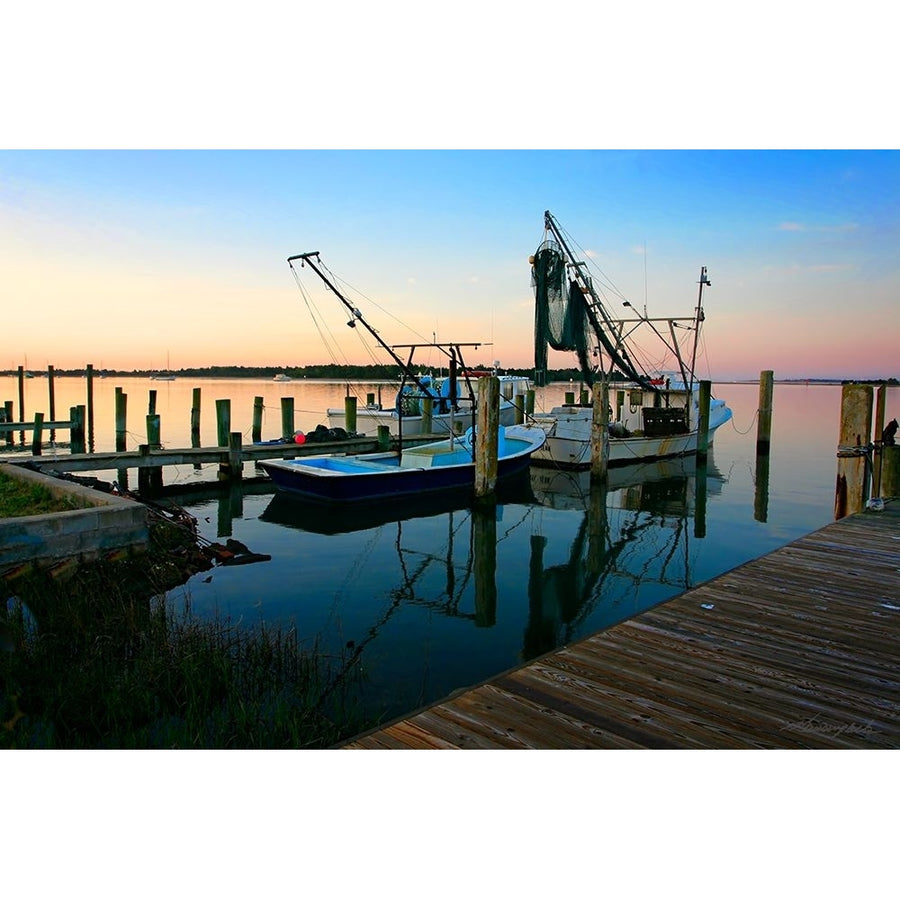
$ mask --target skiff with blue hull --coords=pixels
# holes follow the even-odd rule
[[[475,483],[475,454],[472,429],[463,436],[393,451],[342,456],[315,456],[260,463],[277,488],[307,499],[328,503],[350,503],[375,500],[390,500],[448,491],[471,492]],[[523,472],[528,466],[532,456],[545,442],[545,433],[540,427],[528,425],[499,427],[497,478],[498,482]]]

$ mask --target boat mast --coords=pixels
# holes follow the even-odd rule
[[[426,386],[422,383],[416,374],[380,336],[374,328],[363,318],[362,314],[338,289],[323,272],[316,263],[319,259],[319,251],[314,251],[290,256],[287,261],[293,270],[293,260],[301,260],[303,265],[308,264],[326,285],[350,312],[352,317],[347,323],[348,327],[355,328],[358,320],[396,363],[416,384],[424,394],[428,393]]]
[[[707,277],[707,266],[702,266],[699,282],[699,287],[698,300],[694,324],[694,338],[690,370],[689,372],[690,380],[687,390],[692,391],[693,387],[697,351],[701,324],[705,318],[702,306],[702,295],[704,285],[711,286],[711,283]]]
[[[643,386],[654,391],[659,390],[651,385],[647,377],[638,373],[630,359],[626,349],[618,338],[619,331],[594,290],[591,278],[586,272],[587,263],[575,259],[550,211],[545,210],[545,228],[551,232],[560,245],[568,262],[583,293],[590,296],[591,302],[585,301],[585,307],[598,342],[602,344],[610,355],[611,361],[619,365],[627,376]],[[606,335],[617,335],[615,345]],[[601,356],[601,376],[605,378],[609,373],[604,373]],[[602,326],[599,317],[603,320]]]

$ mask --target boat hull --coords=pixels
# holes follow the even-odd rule
[[[534,464],[558,466],[569,468],[588,468],[591,464],[591,429],[593,413],[590,408],[574,407],[543,417],[537,417],[536,421],[543,424],[547,431],[547,441],[533,456]],[[697,452],[698,432],[694,430],[678,434],[649,436],[609,437],[608,467],[620,466],[693,454]],[[710,423],[707,431],[708,441],[711,445],[716,430],[732,418],[731,410],[723,403],[717,403],[710,410]]]
[[[449,440],[407,449],[401,456],[394,452],[340,456],[314,456],[260,464],[278,489],[309,500],[332,504],[344,504],[376,500],[391,500],[452,492],[470,493],[474,490],[475,466],[471,452],[456,440],[452,453],[446,452]],[[515,426],[505,430],[504,451],[498,459],[497,482],[519,475],[526,470],[533,454],[543,443],[545,438],[542,429],[532,426]]]

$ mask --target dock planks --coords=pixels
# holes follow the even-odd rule
[[[866,512],[837,521],[759,559],[747,563],[630,620],[526,664],[385,727],[360,736],[343,745],[347,749],[765,749],[851,749],[900,747],[900,504],[895,500],[879,512]]]

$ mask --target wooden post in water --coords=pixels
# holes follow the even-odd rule
[[[377,425],[377,447],[379,451],[386,451],[390,449],[390,428],[386,425]]]
[[[838,464],[837,471],[834,516],[836,520],[863,510],[867,497],[869,466],[868,455],[872,425],[873,389],[871,385],[851,383],[842,386],[840,429],[837,453]]]
[[[239,432],[231,432],[228,436],[227,446],[228,448],[228,461],[225,463],[220,463],[218,477],[221,480],[240,480],[242,476],[243,463],[242,458],[242,434]]]
[[[495,375],[478,378],[477,393],[476,425],[474,438],[475,450],[475,498],[483,498],[492,495],[496,488],[498,465],[499,420],[499,380]]]
[[[13,401],[9,400],[4,402],[5,420],[11,424],[14,420],[14,405]],[[6,441],[7,445],[12,446],[14,443],[14,435],[12,431],[8,431],[6,434]]]
[[[34,421],[32,447],[32,455],[37,456],[41,456],[42,444],[42,434],[44,415],[42,412],[36,412]]]
[[[527,390],[525,396],[525,413],[530,416],[534,414],[535,404],[535,391],[533,388]]]
[[[774,376],[773,370],[765,370],[760,373],[757,442],[756,450],[758,455],[762,453],[767,455],[770,451]]]
[[[254,400],[251,439],[255,444],[261,441],[263,411],[264,405],[264,398],[261,396],[256,396]]]
[[[115,446],[116,452],[123,452],[126,450],[127,416],[127,396],[121,387],[115,387]]]
[[[24,379],[24,366],[18,366],[18,389],[19,411],[19,417],[17,421],[21,423],[25,421]],[[24,445],[25,437],[24,430],[20,434],[20,444]]]
[[[94,374],[92,364],[88,363],[86,366],[86,414],[87,436],[87,443],[92,453],[94,446],[94,413],[93,390],[93,382]]]
[[[161,449],[161,439],[160,416],[154,413],[146,416],[147,445],[149,449],[156,450]],[[162,474],[162,467],[154,467],[147,468],[147,479],[151,490],[156,490],[162,487],[163,483]]]
[[[217,399],[216,404],[217,430],[217,447],[228,447],[228,436],[231,430],[231,403],[230,399]]]
[[[292,441],[295,430],[294,405],[294,397],[281,397],[281,421],[282,439],[287,442]]]
[[[50,421],[56,421],[55,406],[55,371],[53,365],[48,365],[48,394],[49,416]],[[55,441],[55,429],[51,429],[50,434],[50,438],[51,442]]]
[[[82,454],[86,452],[85,447],[85,405],[78,405],[71,408],[70,415],[70,421],[72,422],[70,443],[71,445],[71,452],[75,454]]]
[[[345,430],[349,433],[355,433],[357,425],[357,397],[352,395],[347,395],[344,402],[345,410]]]
[[[608,471],[609,445],[608,422],[608,384],[604,379],[593,385],[591,439],[591,481],[601,481],[607,478]]]
[[[881,497],[885,498],[900,499],[900,445],[885,444],[882,448],[882,458]]]
[[[886,385],[882,384],[878,387],[876,395],[874,431],[873,436],[872,484],[871,497],[876,498],[881,497],[881,487],[883,456],[883,443],[882,439],[885,425]]]
[[[425,397],[422,401],[422,414],[421,429],[423,434],[431,434],[433,431],[433,398],[429,397]]]
[[[157,389],[150,389],[148,399],[148,415],[153,415],[156,413]]]
[[[520,425],[524,423],[525,419],[525,395],[522,393],[517,393],[514,398],[514,407],[515,411],[514,420],[515,424]]]
[[[698,464],[704,463],[708,456],[708,435],[711,392],[711,381],[699,381],[699,413],[697,447],[697,458]]]
[[[564,393],[564,405],[572,406],[575,402],[575,395],[574,391],[568,391]]]
[[[191,446],[200,448],[200,427],[201,405],[201,388],[194,388],[192,392],[192,402],[190,422],[191,436]]]
[[[161,447],[160,432],[160,416],[154,413],[146,415],[146,423],[147,443],[153,449],[158,449]]]
[[[695,474],[695,499],[694,522],[694,536],[699,539],[706,538],[707,481],[708,475],[708,468],[706,458],[702,461],[698,461]]]

